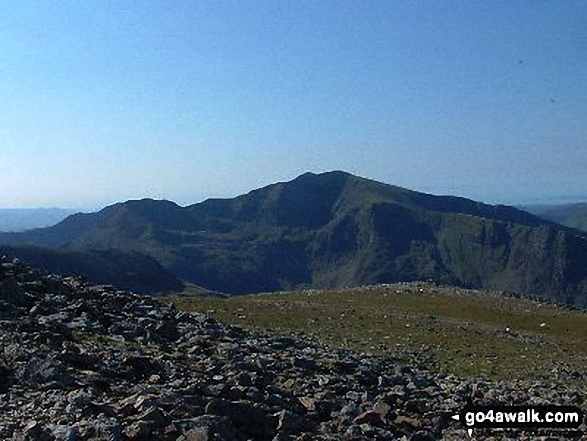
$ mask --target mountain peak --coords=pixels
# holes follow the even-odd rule
[[[331,171],[323,172],[319,173],[307,172],[300,175],[291,181],[284,183],[286,184],[290,183],[311,182],[343,182],[349,179],[362,179],[357,176],[347,172],[338,170]]]
[[[330,170],[332,171],[327,171],[318,173],[310,172],[306,172],[300,175],[295,179],[297,179],[305,177],[318,177],[322,178],[333,177],[342,177],[340,176],[349,177],[357,177],[357,176],[345,171],[339,170]]]

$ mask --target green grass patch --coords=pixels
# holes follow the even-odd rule
[[[511,378],[549,378],[553,369],[561,365],[582,372],[587,371],[587,314],[581,312],[483,292],[416,284],[401,284],[384,287],[253,295],[228,298],[197,298],[181,296],[167,297],[167,301],[184,310],[210,313],[215,319],[249,328],[270,330],[281,333],[303,332],[332,347],[340,347],[368,353],[380,353],[400,347],[413,351],[421,351],[432,356],[437,368],[447,373],[462,376],[498,379]]]

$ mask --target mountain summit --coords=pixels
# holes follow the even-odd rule
[[[467,287],[479,287],[531,294],[573,305],[587,307],[587,239],[578,232],[512,207],[489,205],[458,197],[429,195],[336,171],[319,174],[307,173],[289,182],[277,183],[231,199],[212,199],[183,208],[169,201],[139,200],[112,205],[97,213],[73,215],[53,227],[26,232],[0,235],[0,242],[55,247],[80,251],[113,249],[140,252],[155,258],[170,272],[181,279],[217,291],[235,294],[309,287],[332,287],[403,281],[427,280]]]

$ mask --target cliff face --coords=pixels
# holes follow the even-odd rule
[[[0,242],[42,245],[82,251],[112,249],[141,252],[157,260],[170,272],[179,278],[213,290],[235,294],[306,287],[332,287],[385,282],[429,280],[469,287],[482,287],[530,294],[572,305],[587,307],[587,239],[579,232],[511,207],[487,205],[461,198],[432,196],[338,172],[319,174],[305,174],[290,182],[275,184],[232,199],[212,200],[183,208],[171,202],[150,200],[132,201],[108,207],[99,213],[73,216],[53,227],[24,233],[0,235]]]

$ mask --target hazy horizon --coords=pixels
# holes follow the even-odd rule
[[[113,204],[125,202],[129,200],[151,199],[160,200],[169,200],[181,206],[187,206],[200,203],[208,199],[213,199],[217,198],[226,199],[236,197],[257,189],[262,187],[257,187],[244,190],[240,193],[220,196],[212,196],[204,197],[198,200],[191,201],[187,200],[184,201],[167,198],[161,198],[145,196],[139,197],[133,197],[90,205],[77,207],[63,206],[18,206],[14,207],[0,206],[0,211],[13,211],[44,210],[48,211],[55,210],[62,210],[74,212],[95,212]],[[489,204],[497,205],[502,204],[516,207],[550,205],[569,205],[574,204],[587,203],[587,198],[578,197],[533,199],[522,201],[504,202],[498,201],[476,199],[457,193],[442,193],[424,192],[438,196],[454,196],[461,197]],[[284,180],[280,180],[267,185],[270,185],[279,182],[287,182]],[[396,185],[394,182],[384,182],[387,184]],[[419,191],[410,187],[409,190]],[[366,175],[361,177],[368,178]]]
[[[362,2],[202,2],[183,4],[151,0],[140,2],[65,1],[57,3],[10,0],[0,3],[0,171],[0,207],[72,207],[88,211],[131,198],[171,199],[183,206],[212,197],[232,197],[278,181],[288,181],[305,172],[340,170],[425,193],[456,195],[489,203],[519,204],[587,200],[587,53],[587,3],[582,1]]]

